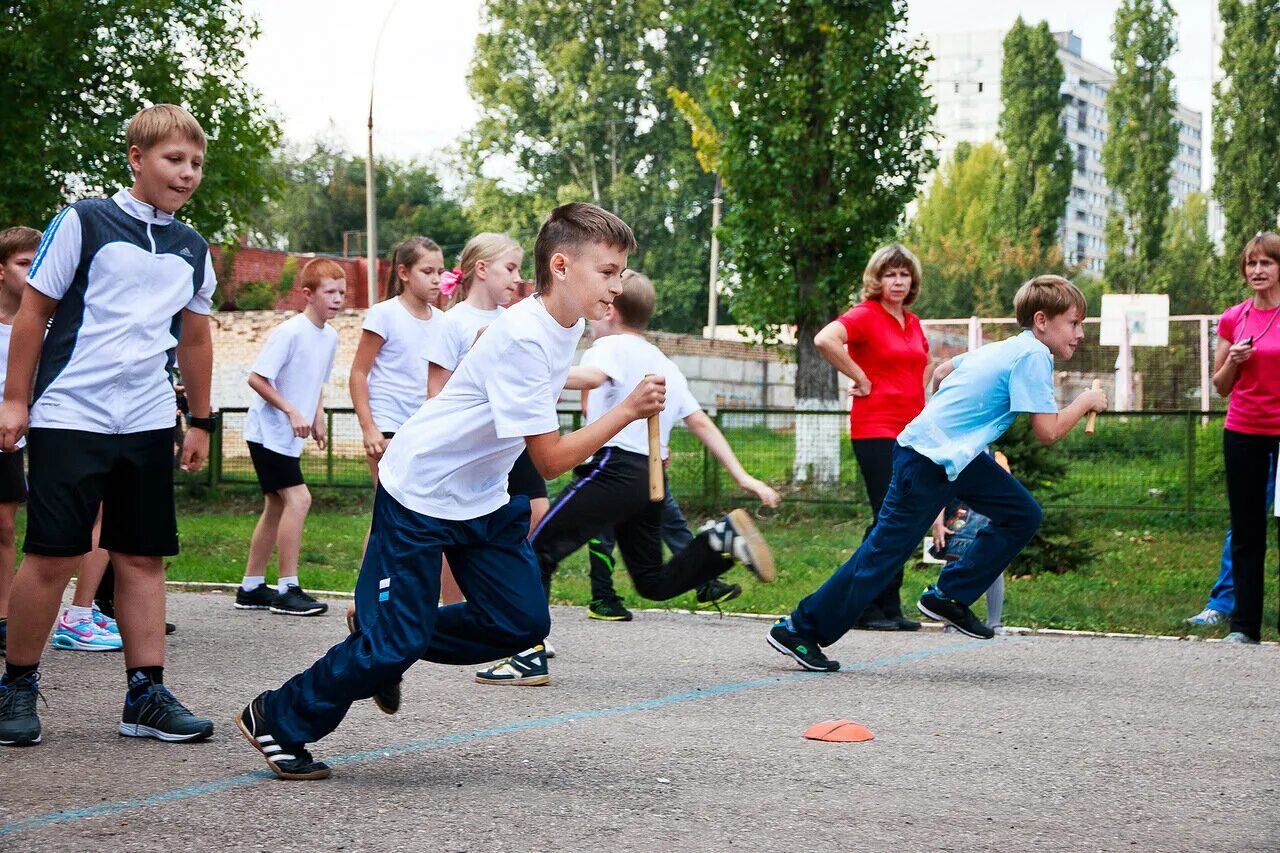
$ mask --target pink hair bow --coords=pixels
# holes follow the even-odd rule
[[[440,280],[440,290],[443,295],[450,296],[461,282],[463,277],[460,267],[455,267],[453,270],[442,273]]]

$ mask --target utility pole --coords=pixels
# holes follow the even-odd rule
[[[715,340],[718,312],[718,278],[719,246],[717,233],[721,220],[722,196],[722,183],[718,171],[715,175],[714,193],[712,203],[712,227],[710,249],[709,295],[708,312],[708,338]]]
[[[392,14],[400,0],[394,0],[383,19],[375,45],[373,56],[370,79],[366,167],[365,172],[366,184],[367,279],[368,307],[373,307],[378,300],[377,278],[378,260],[375,174],[373,140],[373,126],[374,88],[378,55],[382,39]]]

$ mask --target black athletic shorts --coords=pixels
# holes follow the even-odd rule
[[[78,430],[35,428],[29,430],[28,449],[30,473],[26,533],[23,552],[51,556],[74,556],[88,553],[92,547],[92,530],[100,506],[103,514],[100,544],[106,550],[141,556],[169,556],[179,553],[173,493],[173,457],[172,428],[126,434],[102,434]]]
[[[282,489],[305,484],[300,465],[300,457],[287,456],[269,449],[260,443],[249,441],[248,445],[251,458],[261,490],[265,494],[275,493]]]
[[[510,496],[524,495],[531,500],[538,498],[548,498],[548,492],[546,483],[536,468],[526,448],[517,459],[509,476],[508,485],[508,492]]]
[[[0,503],[22,503],[26,501],[28,492],[24,466],[24,449],[19,449],[13,452],[0,453]]]

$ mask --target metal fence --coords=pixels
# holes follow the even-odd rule
[[[1223,413],[1185,410],[1164,412],[1106,413],[1100,416],[1096,434],[1087,438],[1079,428],[1050,451],[1067,464],[1062,479],[1034,491],[1046,506],[1145,514],[1158,513],[1188,515],[1226,513],[1221,443]],[[839,418],[841,426],[839,477],[827,483],[792,483],[797,412],[760,409],[724,409],[712,415],[747,470],[779,489],[788,501],[865,505],[866,499],[848,439],[847,412],[803,413],[805,417]],[[327,413],[329,444],[322,453],[309,441],[301,465],[309,485],[325,487],[372,488],[357,420],[351,409],[331,409]],[[691,506],[716,506],[735,500],[742,493],[705,448],[687,430],[677,429],[672,433],[669,477],[673,493]],[[183,481],[215,487],[226,484],[255,484],[256,480],[242,435],[245,409],[224,409],[220,414],[222,424],[211,449],[210,466],[196,475],[179,474]],[[581,412],[561,411],[562,430],[580,427]],[[552,495],[568,479],[567,475],[551,485]]]

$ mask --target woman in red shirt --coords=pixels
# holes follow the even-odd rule
[[[826,360],[851,381],[850,433],[853,449],[874,515],[878,514],[892,477],[892,447],[901,430],[924,408],[925,374],[929,365],[928,344],[917,316],[905,308],[917,299],[921,283],[921,266],[912,252],[898,242],[875,251],[863,274],[862,301],[822,329],[815,338],[815,344]],[[918,630],[919,623],[902,615],[900,596],[903,574],[900,566],[895,577],[865,610],[855,627],[876,630]]]

